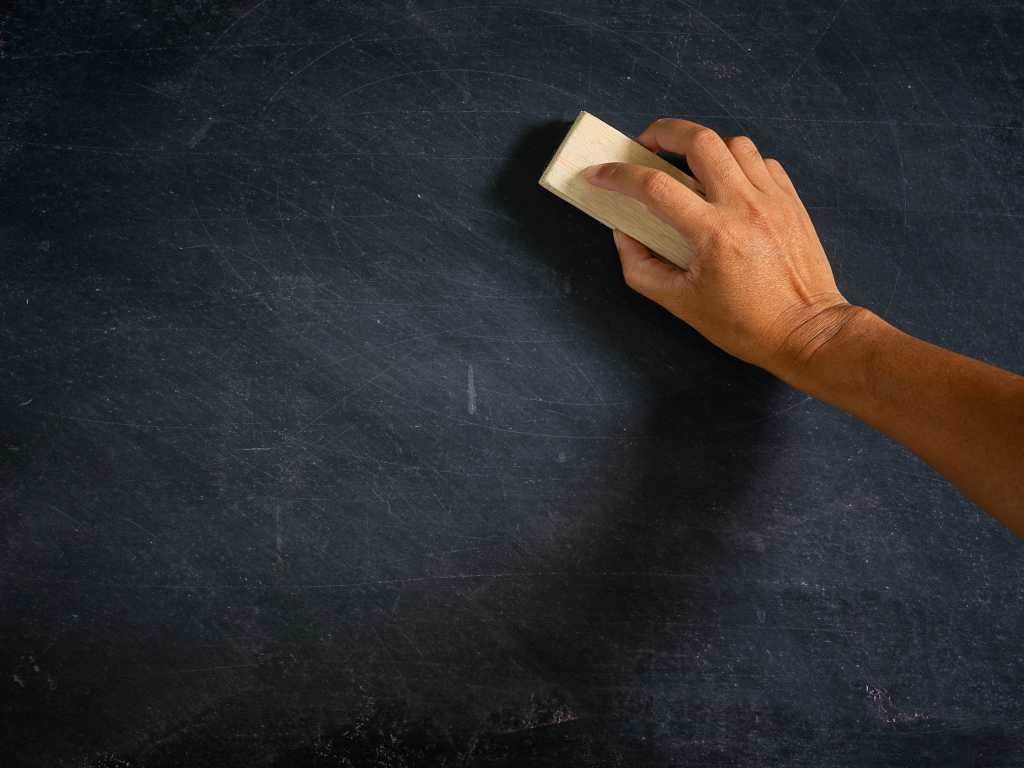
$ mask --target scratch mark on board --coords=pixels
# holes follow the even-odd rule
[[[241,14],[218,35],[213,44],[215,45],[221,41],[226,36],[237,26],[265,4],[268,0],[259,0],[248,9]]]
[[[897,266],[897,270],[891,294],[885,308],[882,313],[883,316],[887,316],[896,296],[899,286],[903,267]]]
[[[273,308],[269,303],[238,270],[227,255],[218,244],[204,221],[200,217],[198,208],[193,197],[191,203],[196,219],[200,224],[208,240],[210,247],[214,252],[243,286],[248,289],[249,295],[259,300],[270,312],[274,312]]]
[[[122,517],[121,519],[144,533],[148,536],[153,539],[157,538],[156,534],[146,528],[137,522],[127,517]]]
[[[324,58],[335,51],[353,41],[355,38],[350,36],[316,56],[295,72],[286,80],[281,85],[267,101],[264,109],[268,108],[271,104],[277,100],[281,93],[305,72]]]
[[[787,90],[793,80],[817,49],[831,28],[848,1],[849,0],[843,0],[839,5],[805,56],[800,61],[778,90],[780,94]]]

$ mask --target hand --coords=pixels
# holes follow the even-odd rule
[[[633,197],[680,232],[694,248],[690,268],[684,271],[658,258],[643,245],[618,230],[614,234],[626,284],[694,327],[711,342],[737,357],[791,381],[822,346],[837,335],[859,311],[839,294],[830,265],[808,214],[785,170],[777,160],[763,158],[751,140],[743,136],[724,140],[711,129],[685,120],[659,119],[649,126],[636,140],[654,152],[666,150],[685,156],[693,173],[704,186],[706,200],[662,171],[636,165],[613,163],[589,167],[583,174],[594,185]]]

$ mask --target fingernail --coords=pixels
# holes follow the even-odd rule
[[[601,168],[601,165],[593,165],[584,169],[581,173],[582,177],[587,181],[593,184],[597,178]]]

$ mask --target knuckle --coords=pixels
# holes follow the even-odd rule
[[[715,146],[720,140],[718,135],[714,130],[704,127],[697,130],[694,134],[692,140],[692,144],[695,149],[699,151],[705,151]]]
[[[727,142],[728,147],[734,154],[751,155],[758,155],[758,150],[755,144],[749,137],[743,136],[737,136],[729,139]]]
[[[636,267],[632,266],[624,267],[622,271],[625,284],[634,291],[639,291],[640,276]]]
[[[720,255],[726,248],[727,232],[723,227],[717,225],[708,227],[703,233],[699,245],[699,250],[703,253],[714,255]]]
[[[773,158],[769,158],[765,162],[770,174],[784,189],[789,187],[793,184],[788,174],[783,165],[777,160]]]
[[[735,176],[738,171],[735,156],[729,152],[722,152],[711,156],[706,160],[711,166],[715,174],[721,178],[729,178],[735,180]]]
[[[755,228],[759,230],[764,230],[770,228],[771,217],[763,204],[758,200],[746,200],[744,206],[744,212],[746,220]]]
[[[671,197],[672,187],[674,180],[664,172],[658,170],[645,174],[641,182],[641,188],[642,192],[646,198],[656,203],[665,202]]]

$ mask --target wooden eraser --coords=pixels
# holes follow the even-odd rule
[[[692,249],[677,231],[653,214],[640,202],[621,194],[593,186],[579,175],[588,166],[610,162],[624,162],[656,168],[668,174],[703,195],[702,187],[691,177],[617,130],[585,111],[581,111],[540,178],[540,185],[611,228],[620,230],[646,245],[665,259],[683,268],[689,265]]]

